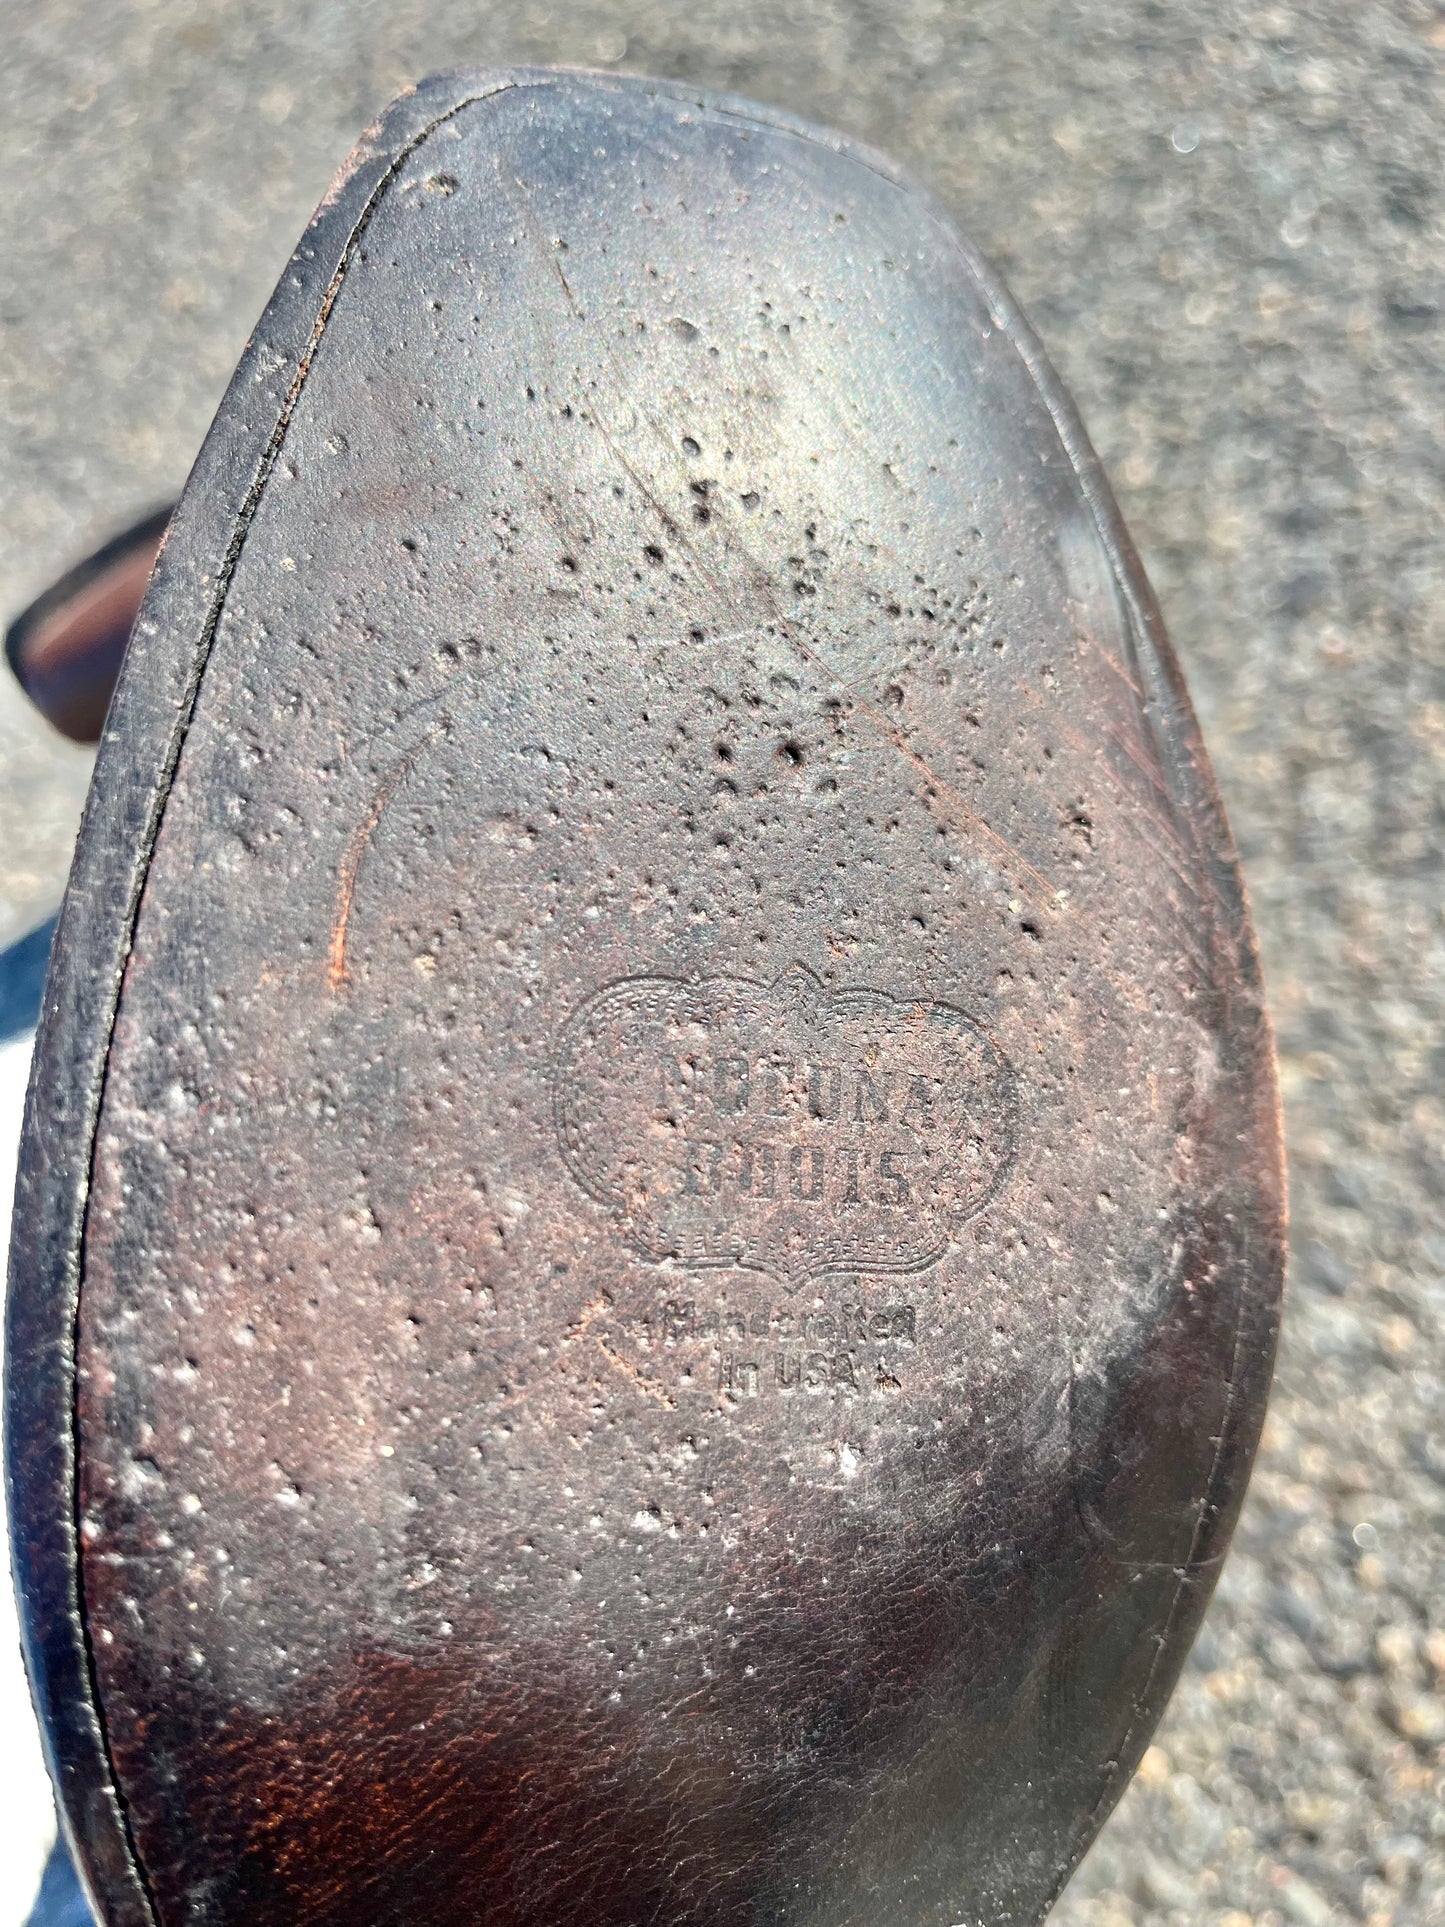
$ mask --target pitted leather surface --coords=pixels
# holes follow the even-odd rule
[[[740,107],[637,84],[527,75],[452,114],[396,167],[326,307],[266,483],[250,507],[144,881],[96,1131],[78,1330],[82,1593],[107,1746],[150,1905],[161,1922],[1004,1922],[1036,1919],[1119,1792],[1186,1651],[1237,1506],[1267,1387],[1280,1263],[1278,1151],[1268,1039],[1233,859],[1187,707],[1082,442],[1013,316],[926,198],[870,159]]]

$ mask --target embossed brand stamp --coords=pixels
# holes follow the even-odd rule
[[[634,1333],[645,1350],[653,1353],[705,1351],[715,1361],[716,1389],[730,1403],[772,1394],[888,1395],[902,1390],[897,1371],[900,1356],[913,1352],[918,1342],[918,1309],[913,1303],[896,1301],[860,1302],[856,1296],[831,1303],[815,1300],[811,1306],[791,1308],[788,1304],[705,1302],[669,1299],[634,1324]]]
[[[630,1245],[644,1258],[692,1269],[741,1267],[796,1283],[831,1273],[914,1273],[939,1261],[961,1229],[998,1192],[1014,1160],[1018,1128],[1017,1079],[1006,1057],[965,1012],[939,999],[905,999],[868,986],[831,990],[800,963],[771,984],[739,976],[636,976],[606,985],[583,1003],[561,1033],[555,1061],[555,1118],[561,1153],[578,1184],[616,1217]]]

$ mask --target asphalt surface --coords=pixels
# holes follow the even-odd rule
[[[1237,1544],[1184,1680],[1139,1776],[1054,1917],[1070,1927],[1165,1921],[1260,1927],[1445,1923],[1445,1442],[1442,776],[1445,772],[1445,266],[1445,13],[1399,0],[1288,7],[1111,0],[798,1],[784,10],[726,0],[650,0],[649,5],[261,0],[4,0],[0,7],[0,606],[12,611],[81,550],[177,487],[290,246],[358,129],[408,79],[440,67],[521,59],[612,65],[692,78],[778,102],[867,137],[928,179],[1010,279],[1079,402],[1161,597],[1196,697],[1252,889],[1282,1053],[1294,1221],[1290,1304],[1272,1417]],[[39,919],[58,895],[86,768],[0,692],[0,942]]]

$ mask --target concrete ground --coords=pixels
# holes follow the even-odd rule
[[[1445,730],[1445,14],[1420,0],[979,0],[790,0],[499,0],[0,0],[0,607],[13,610],[88,544],[176,488],[288,249],[359,127],[406,80],[438,66],[555,59],[687,76],[787,104],[886,147],[930,181],[1007,273],[1081,405],[1160,593],[1194,690],[1251,883],[1280,1038],[1292,1166],[1293,1286],[1273,1415],[1236,1548],[1180,1690],[1134,1785],[1055,1916],[1072,1927],[1165,1921],[1227,1927],[1445,1923],[1445,1402],[1442,1398],[1445,1133],[1441,852]],[[0,688],[0,943],[48,909],[59,892],[86,769]],[[0,1927],[22,1916],[33,1864],[7,1849],[0,1863]],[[18,1816],[36,1769],[16,1738],[7,1781]]]

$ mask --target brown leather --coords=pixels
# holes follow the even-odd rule
[[[261,324],[177,515],[122,681],[62,930],[20,1201],[11,1428],[31,1657],[88,1875],[111,1922],[528,1927],[1034,1921],[1047,1907],[1139,1759],[1200,1618],[1241,1497],[1269,1380],[1282,1258],[1280,1155],[1270,1041],[1233,848],[1159,617],[1078,423],[1007,295],[929,199],[877,157],[770,111],[657,82],[525,72],[444,78],[402,101],[337,181]]]
[[[5,634],[6,657],[27,696],[56,729],[77,742],[91,744],[99,741],[129,636],[146,589],[171,511],[165,508],[144,518],[73,568],[15,619]]]

